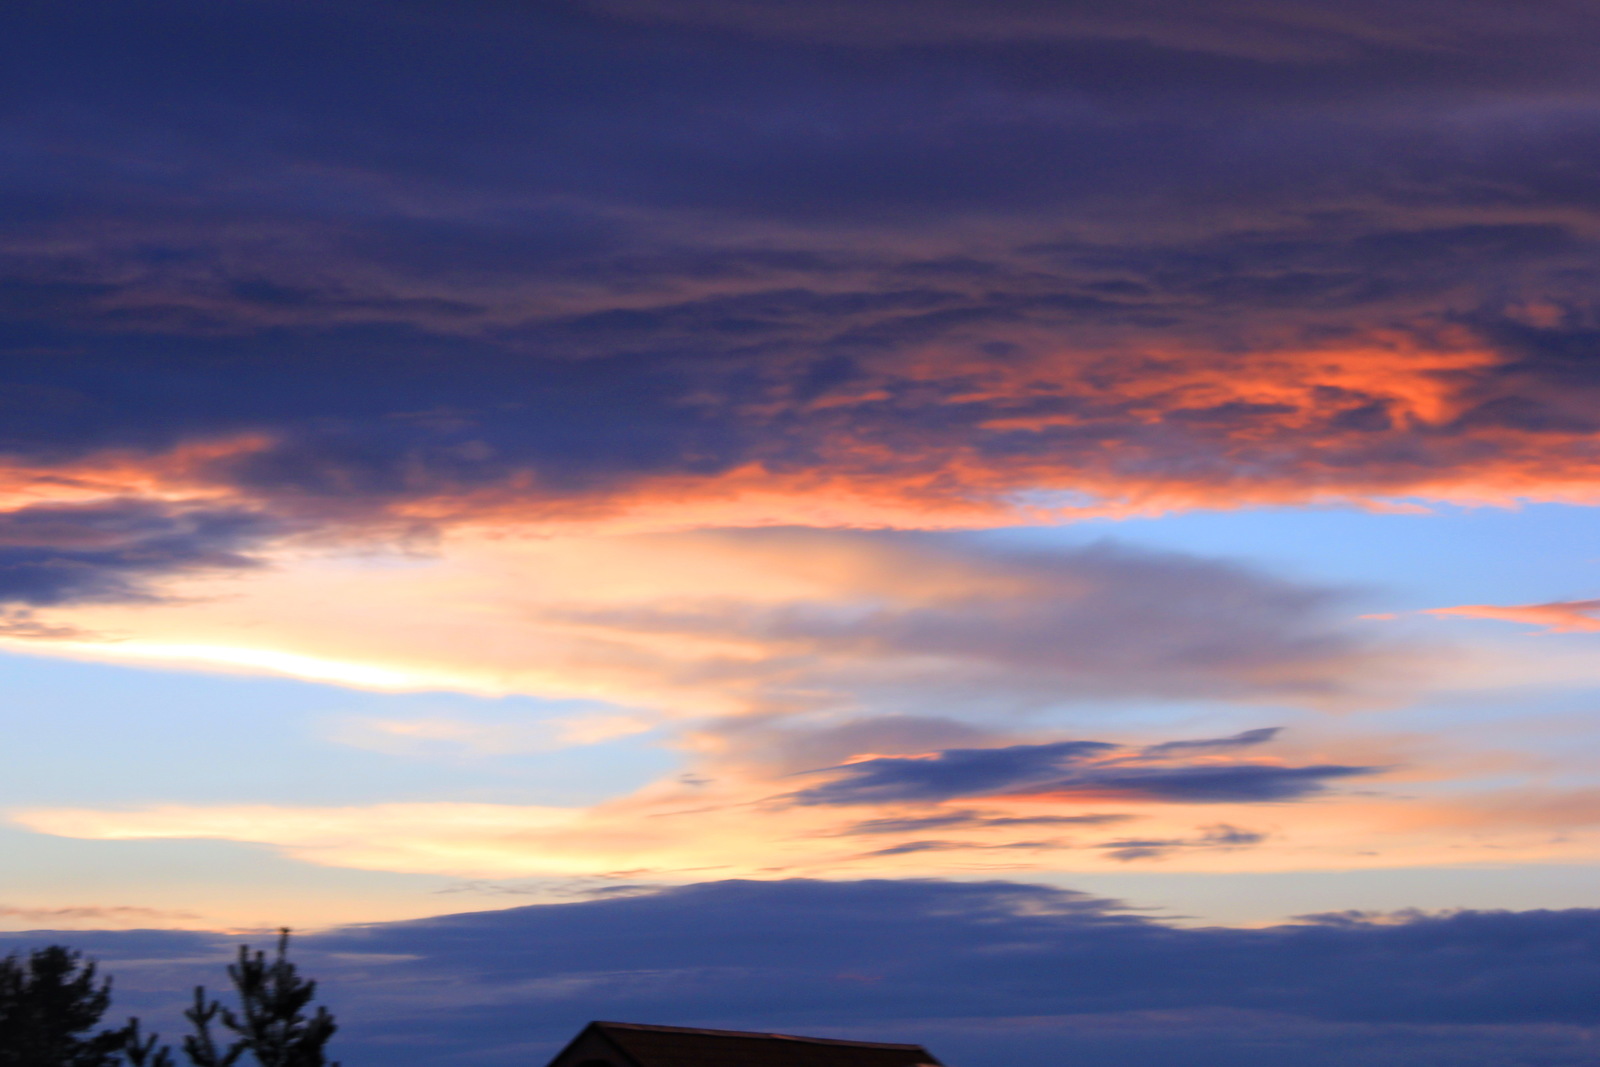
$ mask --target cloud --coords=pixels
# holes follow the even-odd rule
[[[1286,925],[1247,929],[1181,927],[1127,910],[1117,902],[1057,888],[1004,882],[717,882],[651,893],[346,928],[299,938],[296,955],[342,1023],[335,1053],[349,1062],[509,1065],[547,1056],[594,1016],[885,1040],[921,1040],[943,1059],[979,1067],[1067,1058],[1129,1067],[1148,1062],[1339,1067],[1378,1062],[1491,1067],[1527,1061],[1570,1067],[1585,1063],[1600,1016],[1589,990],[1599,979],[1600,914],[1589,910],[1316,917]],[[145,932],[72,934],[71,943],[96,955],[118,979],[118,1010],[136,1008],[166,1033],[182,1032],[179,1014],[195,981],[215,985],[231,941],[215,935]],[[5,949],[61,940],[47,933],[7,936]]]
[[[929,852],[969,852],[995,850],[1021,850],[1035,852],[1063,847],[1060,842],[1049,840],[1018,841],[983,844],[938,840],[915,840],[874,850],[864,854],[868,858],[906,855]]]
[[[1085,845],[1062,839],[978,842],[973,840],[915,839],[866,852],[864,858],[899,856],[934,852],[969,853],[1000,850],[1035,854],[1081,847],[1099,849],[1106,857],[1121,863],[1168,858],[1177,850],[1207,849],[1234,850],[1261,845],[1270,835],[1233,826],[1225,822],[1196,828],[1197,834],[1180,837],[1114,839]],[[951,820],[943,822],[935,815],[922,820],[900,820],[903,826],[890,830],[895,820],[874,820],[881,825],[863,831],[858,825],[847,833],[915,832],[930,828],[984,829],[1005,826],[1095,826],[1127,821],[1128,816],[1102,816]]]
[[[172,505],[136,499],[117,499],[90,503],[28,506],[0,513],[0,602],[38,607],[74,602],[142,600],[148,598],[147,581],[196,571],[244,569],[257,564],[246,552],[283,530],[280,522],[242,509]],[[8,631],[22,635],[60,636],[60,630],[29,631],[35,624],[27,617],[18,617]]]
[[[1418,0],[1188,4],[940,0],[789,4],[742,0],[207,5],[168,0],[80,15],[26,0],[7,9],[0,58],[10,107],[0,127],[0,637],[66,654],[285,673],[361,686],[575,697],[615,705],[601,731],[670,722],[688,773],[590,810],[440,803],[51,812],[36,826],[89,837],[212,836],[271,844],[310,862],[409,870],[567,873],[629,885],[734,872],[935,872],[1027,861],[1035,843],[1107,870],[1118,850],[1165,849],[1174,864],[1317,866],[1373,841],[1408,863],[1571,853],[1590,844],[1411,834],[1407,803],[1337,789],[1392,761],[1352,750],[1268,756],[1264,730],[1193,743],[1106,730],[1112,742],[1065,742],[1051,715],[1116,716],[1141,702],[1343,706],[1390,696],[1418,649],[1377,647],[1331,591],[1223,562],[1108,545],[1023,552],[974,536],[871,533],[1287,502],[1600,500],[1593,358],[1600,111],[1591,72],[1600,24],[1589,4]],[[996,1003],[1059,1020],[1032,1048],[1013,1015],[996,1028],[1008,1063],[1049,1061],[1063,1033],[1093,1062],[1265,1057],[1259,1025],[1269,1015],[1295,1061],[1523,1062],[1587,1056],[1545,1031],[1380,1034],[1316,1014],[1264,978],[1193,1024],[1175,1021],[1238,945],[1314,944],[1326,931],[1216,937],[1104,920],[1157,946],[1119,1024],[1168,1038],[1117,1037],[1095,997],[1139,948],[1034,953],[1077,999],[1016,978],[1013,940],[972,953],[916,935],[992,983],[937,971],[904,1012]],[[689,1010],[668,935],[699,926],[671,901],[738,903],[727,891],[655,899],[657,924],[544,978],[646,1012]],[[1407,996],[1470,999],[1459,958],[1506,948],[1442,947],[1369,949],[1387,995],[1349,1017],[1378,1028]],[[453,721],[372,717],[345,736],[366,746],[504,752],[543,746],[544,733]],[[851,899],[877,924],[884,908],[979,910],[1009,936],[1066,899],[1022,891],[918,897],[880,888]],[[817,889],[756,931],[767,952],[843,899]],[[1480,1020],[1550,988],[1484,966]],[[1537,604],[1539,622],[1585,627],[1586,607]],[[762,958],[741,957],[740,996],[763,997]],[[815,974],[877,974],[866,954]],[[593,959],[657,950],[595,977]],[[234,582],[254,561],[271,563],[270,581]],[[431,552],[360,553],[433,538]],[[1394,1026],[1446,1025],[1419,1009]],[[812,803],[758,806],[797,788]]]
[[[40,615],[41,625],[68,619],[94,636],[13,642],[26,649],[119,662],[270,672],[378,690],[450,689],[575,702],[540,713],[509,705],[491,714],[348,715],[324,722],[320,738],[409,759],[486,762],[648,730],[676,765],[649,764],[586,808],[538,798],[370,798],[335,806],[180,802],[148,792],[135,807],[71,803],[15,809],[11,817],[37,832],[92,839],[208,838],[265,844],[310,864],[479,878],[619,878],[642,883],[679,882],[701,870],[760,878],[797,874],[944,874],[982,864],[1009,870],[1114,864],[1093,846],[1114,820],[1139,818],[1139,838],[1186,839],[1197,821],[1252,824],[1252,806],[1326,796],[1342,813],[1304,817],[1310,831],[1250,857],[1200,849],[1174,849],[1172,864],[1306,866],[1340,836],[1365,840],[1382,818],[1345,810],[1353,797],[1329,787],[1407,760],[1351,748],[1266,756],[1272,728],[1173,742],[1127,710],[1154,699],[1215,722],[1217,700],[1312,709],[1366,705],[1403,685],[1409,646],[1377,647],[1341,607],[1340,595],[1225,562],[1106,543],[1024,548],[989,535],[771,529],[621,536],[452,539],[433,554],[331,558],[275,549],[270,582],[217,577],[163,578],[166,601],[86,605]],[[899,846],[935,837],[971,848],[908,853]],[[1066,714],[1106,732],[1097,738],[1062,732]]]
[[[1138,755],[1104,742],[1072,741],[985,749],[954,749],[922,756],[866,759],[817,772],[832,774],[832,780],[791,794],[796,804],[851,804],[935,802],[964,797],[1013,795],[1199,803],[1273,802],[1296,800],[1325,791],[1328,781],[1377,773],[1382,768],[1332,765],[1294,767],[1262,763],[1163,765],[1148,753],[1173,751],[1170,745],[1155,746]]]
[[[761,878],[789,874],[946,873],[984,863],[1031,871],[1061,861],[1093,868],[1113,863],[1092,847],[1111,817],[1140,818],[1139,838],[1186,839],[1197,820],[1186,807],[1207,804],[1205,820],[1252,825],[1251,806],[1327,796],[1346,814],[1304,817],[1313,827],[1248,862],[1304,867],[1339,835],[1371,835],[1376,818],[1345,811],[1352,798],[1330,787],[1405,761],[1353,750],[1265,756],[1271,728],[1177,741],[1117,724],[1128,708],[1153,700],[1194,706],[1220,700],[1317,708],[1361,705],[1392,693],[1414,648],[1377,646],[1341,608],[1340,595],[1235,564],[1108,543],[1025,548],[988,535],[775,529],[618,536],[452,539],[433,555],[313,560],[277,555],[270,583],[167,578],[170,602],[72,606],[72,622],[118,641],[54,640],[35,645],[65,656],[275,672],[385,690],[441,688],[581,701],[545,718],[369,715],[330,722],[331,740],[410,758],[488,760],[651,729],[680,763],[655,780],[616,781],[615,794],[589,807],[452,801],[351,803],[333,807],[275,804],[172,804],[155,794],[135,808],[67,804],[12,813],[35,831],[92,839],[212,838],[267,844],[313,864],[470,877],[626,877],[633,882],[678,882],[702,869]],[[1090,716],[1116,741],[1062,734],[1061,715]],[[1172,863],[1238,864],[1219,850],[1177,849]],[[973,847],[918,853],[888,850],[932,837]],[[901,822],[971,812],[940,827]],[[862,846],[872,825],[904,827]],[[418,603],[431,606],[426,626],[415,623]],[[1041,849],[983,849],[1039,841]]]
[[[1600,156],[1588,57],[1600,28],[1581,4],[1537,17],[1488,0],[1475,4],[1245,5],[966,3],[789,6],[743,1],[472,7],[343,5],[338,13],[264,2],[196,18],[183,0],[83,24],[38,4],[16,14],[0,58],[26,104],[8,115],[0,243],[0,366],[6,455],[61,474],[110,454],[146,459],[246,435],[256,442],[188,470],[190,487],[322,521],[519,522],[983,524],[1076,508],[1120,513],[1289,501],[1596,499],[1600,477],[1574,446],[1592,438],[1593,383],[1575,356],[1592,332],[1593,194],[1569,176]]]
[[[837,688],[887,701],[904,692],[937,691],[941,702],[1030,703],[1140,695],[1194,698],[1203,694],[1240,698],[1270,692],[1304,700],[1339,699],[1350,659],[1380,663],[1385,655],[1334,615],[1338,592],[1296,586],[1230,563],[1151,552],[1109,542],[1046,551],[1002,547],[971,538],[788,530],[721,532],[637,541],[639,549],[714,551],[725,567],[740,559],[764,565],[768,582],[800,581],[808,591],[774,598],[713,588],[652,603],[591,604],[546,610],[551,620],[619,642],[681,641],[725,652],[714,668],[723,684],[766,676],[772,701],[794,700],[785,689],[814,692]],[[767,655],[745,661],[725,653],[740,645],[763,647]]]
[[[1295,800],[1323,792],[1330,781],[1378,773],[1385,768],[1332,765],[1292,767],[1255,764],[1120,770],[1069,776],[1053,782],[1025,787],[1030,793],[1064,797],[1098,797],[1157,800],[1194,803],[1271,802]]]
[[[1100,843],[1097,847],[1105,849],[1111,858],[1124,862],[1164,857],[1174,849],[1197,848],[1215,848],[1230,849],[1250,847],[1262,843],[1267,835],[1222,823],[1202,828],[1199,837],[1159,839],[1124,839]]]
[[[794,794],[799,803],[859,803],[915,801],[939,801],[958,797],[1002,793],[1023,782],[1051,776],[1094,755],[1109,754],[1117,749],[1113,744],[1089,741],[1071,741],[1040,745],[1022,745],[991,749],[954,749],[922,757],[869,759],[812,773],[832,773],[835,780]]]
[[[1129,820],[1135,816],[1115,813],[1096,813],[1077,815],[1010,816],[985,814],[967,809],[928,815],[878,818],[855,823],[842,832],[853,835],[868,835],[916,832],[933,829],[1032,826],[1052,826],[1059,827],[1112,825]]]
[[[1522,623],[1544,627],[1544,632],[1558,633],[1571,632],[1588,632],[1600,630],[1600,621],[1594,614],[1600,610],[1600,600],[1581,600],[1517,606],[1503,606],[1480,604],[1428,609],[1426,614],[1472,618]]]
[[[547,720],[482,722],[437,716],[400,718],[352,717],[337,721],[329,732],[329,739],[337,743],[389,754],[420,757],[437,756],[483,756],[525,754],[598,743],[650,730],[657,723],[645,716],[612,714],[600,710]]]
[[[192,912],[167,910],[140,906],[119,905],[115,906],[88,906],[44,907],[0,906],[0,920],[10,924],[27,924],[31,926],[60,929],[98,929],[115,928],[142,929],[159,928],[168,924],[192,925],[200,916]]]
[[[879,734],[917,718],[947,722],[912,750],[986,746],[994,723],[1090,702],[1236,700],[1327,707],[1367,706],[1406,691],[1429,651],[1407,644],[1379,645],[1369,625],[1351,617],[1342,591],[1289,581],[1244,565],[1106,541],[1058,547],[1019,547],[975,535],[781,528],[619,536],[520,537],[493,526],[416,553],[274,551],[269,582],[200,574],[164,583],[171,605],[79,605],[34,621],[120,635],[101,654],[274,670],[389,688],[449,688],[609,703],[615,729],[642,729],[663,719],[699,723],[698,743],[806,769],[874,749],[849,739],[852,722],[874,720]],[[783,722],[822,715],[799,733],[783,733]],[[429,605],[430,627],[412,623],[419,602]],[[92,641],[59,651],[95,655]],[[365,730],[366,743],[396,733]]]
[[[863,48],[902,48],[910,44],[1087,40],[1105,44],[1137,41],[1147,47],[1219,54],[1286,63],[1372,62],[1377,52],[1430,55],[1445,50],[1483,48],[1491,38],[1513,49],[1526,42],[1550,43],[1550,22],[1496,3],[1467,3],[1452,10],[1450,20],[1433,19],[1424,4],[1343,3],[1335,16],[1316,3],[1284,3],[1267,10],[1236,2],[1214,4],[1200,11],[1166,0],[1143,0],[1110,10],[1091,3],[1069,2],[1043,5],[1017,0],[992,3],[958,0],[921,4],[892,0],[864,13],[843,2],[819,2],[800,12],[766,0],[702,0],[693,4],[660,0],[592,0],[591,6],[617,15],[667,23],[729,27],[750,35],[823,41]],[[1578,32],[1594,30],[1591,10],[1570,2],[1551,9],[1550,19],[1568,19]]]
[[[1228,737],[1166,742],[1146,747],[1142,754],[1148,757],[1160,757],[1174,754],[1228,751],[1269,743],[1282,732],[1282,728],[1271,727],[1247,730]]]

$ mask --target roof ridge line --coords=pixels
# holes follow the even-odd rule
[[[907,1050],[925,1050],[923,1045],[909,1043],[892,1043],[826,1038],[758,1031],[742,1031],[674,1026],[602,1020],[595,1020],[590,1025],[639,1030],[750,1038],[783,1040],[810,1043]]]

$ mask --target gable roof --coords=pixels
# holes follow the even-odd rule
[[[941,1067],[940,1061],[920,1045],[852,1041],[756,1032],[731,1031],[600,1021],[590,1023],[572,1044],[596,1032],[631,1061],[626,1067],[916,1067],[922,1065]]]

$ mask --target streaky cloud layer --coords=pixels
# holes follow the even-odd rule
[[[330,523],[483,519],[517,522],[984,524],[1041,516],[1331,500],[1590,501],[1597,495],[1590,277],[1597,263],[1592,197],[1571,179],[1599,145],[1584,45],[1600,36],[1594,17],[1568,3],[1534,18],[1491,2],[1438,11],[1430,4],[1186,8],[1149,2],[1112,14],[1083,5],[814,5],[802,16],[765,2],[494,6],[254,4],[213,9],[169,1],[79,21],[44,3],[12,5],[3,63],[19,104],[3,119],[8,213],[0,221],[1,358],[9,405],[1,449],[35,477],[146,457],[145,483],[167,494],[189,491]],[[211,451],[172,480],[174,450]]]

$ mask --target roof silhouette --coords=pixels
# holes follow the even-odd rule
[[[942,1067],[941,1062],[921,1045],[855,1041],[757,1032],[731,1031],[618,1022],[592,1021],[551,1063],[550,1067],[916,1067],[921,1064]]]

